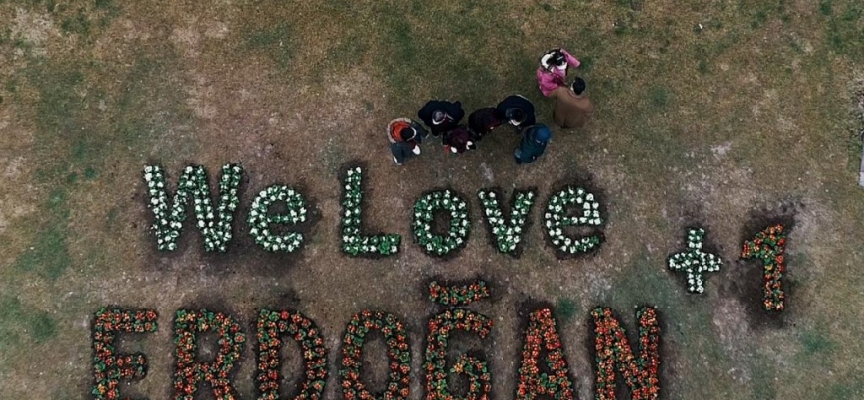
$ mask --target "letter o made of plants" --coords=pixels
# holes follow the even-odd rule
[[[290,253],[302,247],[303,237],[302,233],[296,232],[291,232],[284,234],[275,234],[270,227],[275,224],[294,225],[305,222],[307,212],[305,199],[299,192],[287,186],[281,185],[273,185],[261,191],[256,197],[252,203],[247,221],[252,235],[256,243],[260,245],[266,250],[272,252],[282,251]],[[273,215],[269,213],[269,207],[276,201],[286,202],[286,214],[280,215]]]
[[[340,371],[343,398],[347,400],[404,400],[409,396],[411,360],[410,348],[404,326],[396,317],[389,313],[378,311],[365,310],[352,316],[347,328],[343,341],[341,366]],[[376,396],[369,392],[361,379],[362,363],[362,349],[366,339],[366,335],[373,330],[378,330],[383,334],[386,345],[390,368],[389,380],[383,396]]]
[[[412,228],[415,238],[426,254],[443,257],[464,246],[470,231],[470,223],[467,202],[449,189],[433,191],[425,194],[415,202]],[[446,210],[450,215],[450,222],[448,231],[446,235],[440,235],[433,232],[432,224],[436,210]]]

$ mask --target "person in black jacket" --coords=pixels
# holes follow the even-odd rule
[[[544,124],[537,124],[524,129],[522,139],[519,146],[514,152],[516,164],[531,163],[537,160],[544,152],[551,138],[552,134],[551,130]]]
[[[503,115],[500,115],[496,108],[489,107],[476,110],[469,115],[468,120],[468,125],[472,135],[472,138],[476,141],[481,141],[483,137],[499,126],[500,126],[503,121]]]
[[[503,115],[506,121],[518,129],[536,124],[535,109],[532,103],[526,98],[520,95],[511,95],[506,98],[496,106],[499,115]]]
[[[433,136],[438,136],[441,134],[457,127],[465,114],[460,102],[454,102],[434,100],[428,102],[418,112],[418,118],[424,122],[430,129]]]

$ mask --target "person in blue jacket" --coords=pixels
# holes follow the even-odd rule
[[[530,163],[536,161],[539,157],[543,155],[548,144],[551,139],[552,133],[550,129],[544,124],[537,124],[523,129],[522,139],[519,146],[514,152],[515,160],[517,164]]]

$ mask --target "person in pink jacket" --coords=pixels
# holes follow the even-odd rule
[[[544,96],[549,97],[552,92],[560,86],[567,86],[566,81],[566,74],[568,65],[574,68],[579,68],[580,63],[576,58],[563,49],[554,49],[548,52],[541,58],[539,67],[536,72],[539,87]]]

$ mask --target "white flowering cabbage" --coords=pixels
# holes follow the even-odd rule
[[[343,209],[342,216],[343,220],[342,235],[342,251],[352,256],[365,255],[380,255],[385,256],[397,253],[402,236],[395,234],[363,235],[361,231],[362,223],[362,209],[361,205],[363,196],[362,185],[362,169],[358,167],[352,167],[347,170],[344,186],[344,196],[342,204]]]
[[[579,238],[571,238],[565,235],[564,228],[568,226],[588,226],[599,227],[604,223],[599,207],[599,203],[591,193],[579,187],[568,186],[552,195],[544,215],[544,227],[557,251],[571,255],[588,252],[598,247],[602,238],[597,234]],[[572,216],[568,215],[568,211],[572,209],[577,210]]]
[[[668,267],[674,271],[687,271],[688,290],[690,293],[699,294],[704,293],[704,274],[708,272],[715,272],[719,271],[723,261],[716,255],[702,251],[705,232],[702,228],[689,229],[687,242],[688,250],[684,252],[675,254],[669,258]]]
[[[415,238],[426,253],[430,255],[445,256],[466,244],[470,228],[467,203],[451,190],[438,190],[427,193],[415,202],[412,228]],[[444,210],[450,213],[450,226],[446,235],[437,235],[432,232],[431,224],[436,210]]]
[[[498,198],[500,197],[495,191],[487,190],[480,190],[478,194],[485,218],[491,229],[497,248],[500,252],[512,255],[516,253],[518,246],[522,239],[527,216],[533,206],[535,194],[533,191],[516,191],[514,203],[509,219],[505,218]]]
[[[144,178],[148,188],[148,206],[155,218],[151,228],[157,239],[157,249],[170,252],[177,248],[176,242],[180,235],[183,223],[186,218],[186,208],[191,198],[197,226],[203,235],[205,251],[214,251],[225,252],[231,239],[234,213],[239,203],[238,189],[242,174],[242,166],[235,164],[224,164],[219,185],[219,202],[214,210],[211,193],[205,167],[198,165],[189,165],[183,171],[178,182],[176,191],[170,204],[164,169],[157,165],[147,165],[144,169]]]
[[[295,225],[306,221],[307,212],[305,199],[299,192],[290,187],[282,185],[272,185],[261,191],[253,201],[248,217],[249,232],[255,242],[260,245],[266,250],[272,252],[280,251],[289,253],[295,251],[301,247],[304,239],[303,234],[298,232],[291,232],[284,234],[277,234],[271,231],[271,225]],[[269,207],[276,201],[286,202],[286,214],[269,214]]]

